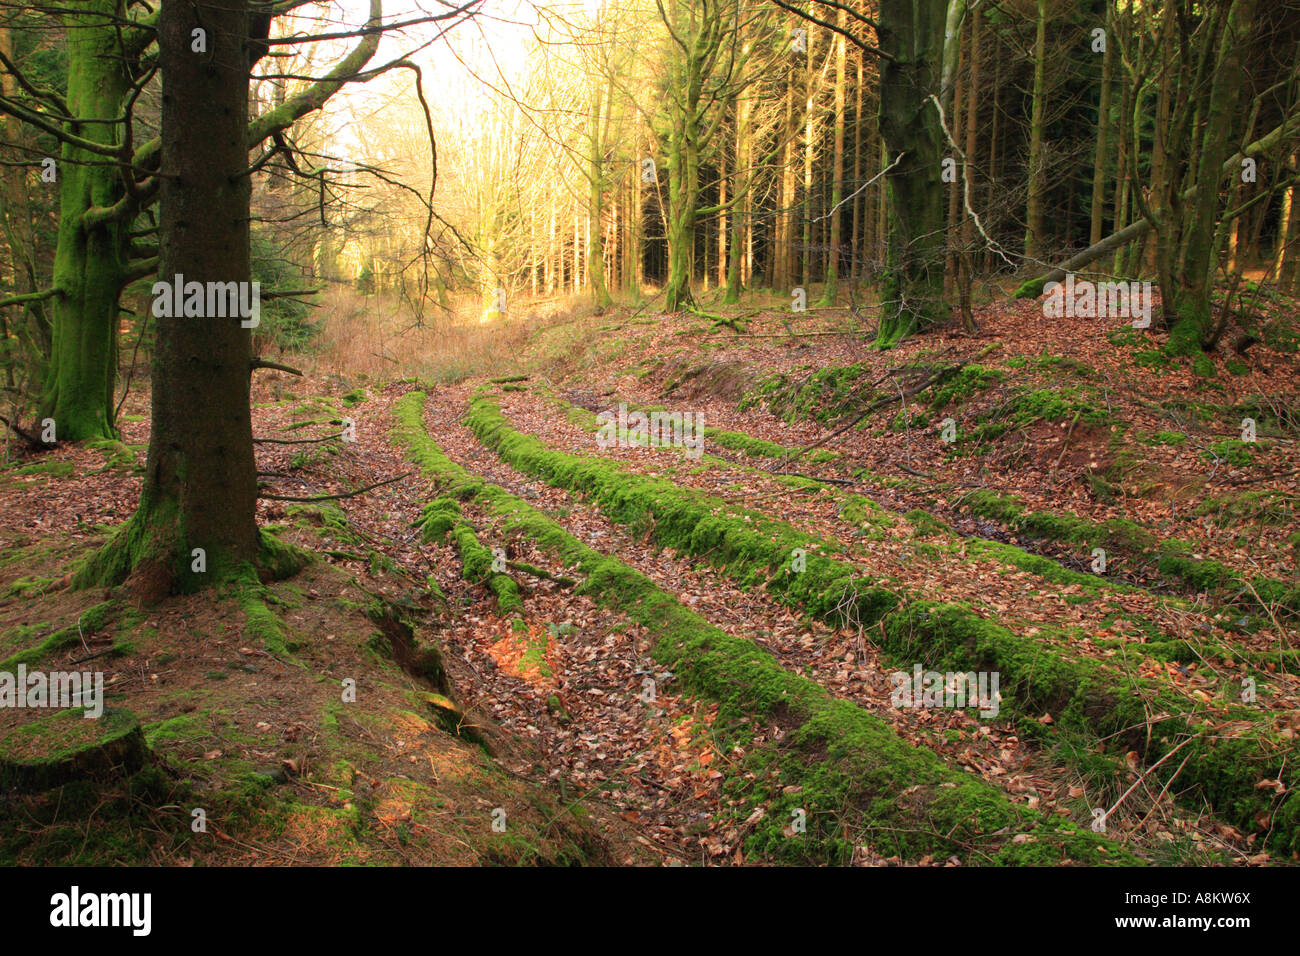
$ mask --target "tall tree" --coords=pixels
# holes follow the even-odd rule
[[[889,209],[886,268],[882,285],[882,312],[876,345],[887,349],[914,331],[924,331],[949,320],[949,306],[944,294],[944,194],[941,172],[943,140],[938,108],[946,6],[943,0],[880,0],[877,33],[884,62],[881,67],[879,121],[886,156]]]
[[[1028,186],[1028,196],[1026,214],[1025,257],[1036,260],[1042,252],[1043,228],[1043,208],[1046,179],[1044,152],[1044,123],[1046,92],[1045,88],[1047,0],[1037,0],[1037,9],[1035,40],[1033,51],[1033,81],[1030,132]]]

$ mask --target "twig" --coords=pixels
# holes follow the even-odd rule
[[[369,485],[351,492],[329,495],[305,497],[291,496],[284,496],[269,494],[259,494],[258,498],[262,499],[303,502],[309,502],[344,499],[358,496],[376,488],[393,483],[414,474],[414,472],[408,472],[401,475]]]
[[[269,361],[259,358],[253,358],[250,362],[250,371],[263,368],[283,371],[300,377],[303,376],[303,372],[297,369],[284,364]]]
[[[1104,815],[1109,818],[1128,796],[1141,784],[1162,764],[1190,742],[1197,739],[1198,735],[1191,735],[1167,753],[1143,773],[1139,777],[1118,799],[1112,807]]]
[[[1072,433],[1081,413],[1081,410],[1076,410],[1075,414],[1067,431],[1062,447],[1061,451],[1051,471],[1051,478],[1054,484],[1056,481],[1056,474],[1062,460],[1067,449]]]
[[[336,434],[312,439],[287,440],[267,438],[256,438],[253,440],[255,444],[295,444],[318,443],[330,441],[340,438],[345,433],[341,432]]]

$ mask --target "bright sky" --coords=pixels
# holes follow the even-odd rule
[[[453,111],[471,121],[487,104],[482,83],[473,77],[475,73],[496,82],[516,83],[526,67],[528,44],[541,17],[530,0],[484,0],[474,17],[445,32],[447,22],[422,24],[385,35],[371,65],[375,66],[412,53],[423,70],[426,94],[436,109]],[[332,97],[326,110],[335,131],[330,152],[361,158],[365,148],[348,131],[350,116],[371,112],[390,97],[394,88],[404,91],[412,90],[412,76],[406,71],[398,71],[365,84],[349,84]],[[369,13],[370,0],[335,0],[326,16],[330,22],[313,25],[313,32],[340,32],[363,25]],[[383,5],[385,23],[408,20],[445,9],[434,0],[386,0]],[[320,50],[330,65],[358,40],[336,41]],[[603,0],[583,0],[577,6],[598,7]],[[318,8],[306,8],[311,15],[319,16]],[[317,75],[329,67],[316,68]]]

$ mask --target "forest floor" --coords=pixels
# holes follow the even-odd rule
[[[435,863],[1272,864],[1300,857],[1295,741],[1300,725],[1299,359],[1291,318],[1275,315],[1267,340],[1195,363],[1162,355],[1160,336],[1095,319],[1043,319],[1039,303],[1011,303],[977,313],[980,333],[918,338],[879,353],[845,310],[751,314],[731,327],[696,315],[591,314],[542,325],[517,357],[517,375],[444,384],[257,373],[253,428],[257,445],[265,491],[282,496],[342,495],[402,475],[360,495],[316,502],[262,501],[258,520],[317,559],[292,579],[132,605],[126,589],[73,591],[68,573],[133,510],[148,436],[148,394],[135,388],[125,403],[121,443],[59,446],[0,471],[0,669],[101,670],[109,708],[144,738],[115,778],[24,788],[13,770],[64,759],[91,730],[19,710],[0,710],[0,863]],[[640,440],[636,411],[698,415],[704,445]],[[953,700],[964,673],[999,682],[991,700]],[[928,696],[900,706],[901,677],[925,672]],[[613,444],[600,412],[631,415]]]

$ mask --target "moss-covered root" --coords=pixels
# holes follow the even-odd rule
[[[73,573],[72,587],[116,586],[128,582],[137,604],[153,605],[170,594],[194,592],[203,587],[245,578],[251,566],[253,575],[265,581],[285,579],[295,574],[311,561],[310,553],[283,541],[264,530],[259,530],[256,550],[250,560],[241,560],[231,553],[215,548],[195,548],[185,541],[176,517],[177,509],[151,510],[143,502],[129,520],[118,527],[100,549],[89,556]]]
[[[584,545],[551,519],[508,492],[468,473],[445,456],[423,430],[424,393],[407,394],[397,405],[395,435],[440,490],[488,507],[502,519],[504,533],[527,537],[585,575],[583,591],[647,628],[654,639],[654,659],[675,673],[686,690],[720,704],[713,730],[717,744],[737,759],[727,783],[737,817],[752,827],[747,849],[775,860],[848,863],[861,846],[906,858],[957,854],[971,863],[1054,864],[1066,861],[1131,864],[1139,862],[1121,847],[1063,821],[1016,804],[985,781],[947,766],[935,753],[904,741],[888,724],[851,703],[833,698],[819,684],[784,669],[772,655],[749,640],[716,629],[637,571]],[[780,744],[769,743],[782,730]]]
[[[422,529],[424,540],[445,542],[449,537],[455,545],[462,561],[462,577],[472,583],[485,585],[497,598],[498,609],[501,614],[517,613],[524,608],[517,584],[507,573],[499,570],[498,556],[479,541],[473,528],[463,520],[458,502],[453,498],[444,496],[436,499],[425,506],[415,524]]]

